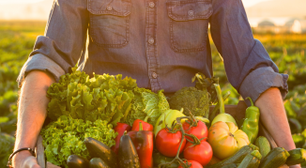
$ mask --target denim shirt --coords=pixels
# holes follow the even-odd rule
[[[201,72],[208,77],[213,76],[210,46],[208,35],[208,26],[209,24],[214,43],[224,60],[225,69],[229,81],[243,97],[250,97],[255,101],[261,93],[271,87],[279,87],[284,97],[288,90],[287,81],[288,75],[278,73],[278,69],[271,59],[261,43],[253,38],[252,32],[241,0],[55,0],[49,18],[44,36],[38,36],[34,49],[23,67],[17,80],[20,83],[28,73],[33,70],[45,71],[53,75],[56,80],[78,63],[80,69],[89,74],[95,73],[100,74],[107,73],[112,75],[121,74],[135,78],[139,87],[148,88],[156,92],[161,89],[170,94],[186,86],[194,86],[191,80],[195,73]]]

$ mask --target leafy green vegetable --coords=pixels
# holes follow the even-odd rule
[[[206,91],[210,94],[210,104],[212,104],[218,102],[217,94],[215,88],[213,84],[219,84],[219,78],[217,77],[207,78],[203,73],[197,72],[193,78],[192,77],[192,82],[195,82],[195,88],[199,90]]]
[[[153,92],[150,90],[143,88],[138,88],[138,87],[134,89],[134,96],[135,94],[134,100],[132,103],[132,108],[130,113],[127,117],[127,118],[124,122],[128,123],[129,125],[133,125],[134,120],[139,119],[143,120],[153,125],[155,125],[155,123],[159,116],[167,110],[170,109],[169,105],[166,98],[163,93],[163,90],[160,90],[157,94]]]
[[[0,167],[6,167],[6,166],[9,156],[13,151],[13,150],[15,139],[14,137],[10,135],[5,133],[1,133],[1,129],[0,132]]]
[[[181,110],[179,109],[183,108],[184,110],[184,114],[186,115],[190,115],[188,111],[190,110],[191,111],[193,115],[199,116],[203,116],[208,117],[209,112],[209,108],[210,94],[206,91],[198,90],[194,87],[184,87],[178,91],[170,98],[169,102],[171,109]]]
[[[114,138],[118,135],[113,129],[113,125],[109,124],[105,121],[99,119],[94,122],[89,121],[85,121],[81,119],[74,119],[68,116],[63,115],[58,118],[58,120],[49,124],[44,128],[42,129],[41,133],[43,137],[43,144],[45,147],[45,152],[47,160],[53,164],[67,167],[66,162],[67,158],[72,154],[82,156],[89,159],[89,154],[84,143],[83,142],[86,137],[91,137],[100,141],[110,147],[116,144]]]
[[[9,114],[11,104],[12,104],[17,101],[18,96],[18,92],[16,91],[9,90],[3,94],[0,93],[0,112],[1,110],[0,116],[7,115]],[[0,86],[1,88],[1,84]]]
[[[206,78],[204,74],[200,73],[197,73],[192,79],[193,83],[196,80],[195,87],[185,87],[179,90],[171,97],[169,101],[170,107],[172,109],[181,110],[182,107],[184,110],[184,114],[186,115],[190,115],[188,111],[191,111],[193,115],[199,116],[203,116],[207,118],[208,118],[209,114],[209,106],[218,99],[217,98],[215,89],[213,89],[213,85],[214,83],[218,83],[218,78]]]
[[[48,106],[48,117],[55,120],[62,115],[69,115],[73,118],[77,118],[92,121],[99,119],[105,120],[110,123],[115,124],[123,118],[128,115],[131,108],[131,103],[134,97],[133,88],[137,87],[136,80],[128,77],[123,79],[121,74],[115,76],[106,74],[100,75],[95,75],[91,78],[84,72],[77,71],[75,66],[71,72],[73,73],[62,75],[59,82],[51,85],[47,92],[48,96],[51,100]]]
[[[9,121],[9,118],[7,117],[0,117],[0,123],[4,123]]]
[[[13,104],[11,105],[10,106],[10,113],[7,113],[9,114],[5,116],[7,117],[0,117],[0,128],[2,132],[5,132],[12,135],[14,134],[17,128],[16,126],[17,120],[17,105]]]

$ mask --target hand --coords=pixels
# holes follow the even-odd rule
[[[285,164],[277,168],[301,168],[301,165],[299,164],[289,166]]]
[[[33,157],[29,151],[22,151],[18,153],[13,157],[13,167],[16,168],[42,168],[38,165],[37,160],[34,156]]]
[[[301,166],[302,165],[299,164],[295,165],[289,166],[289,168],[301,168]]]

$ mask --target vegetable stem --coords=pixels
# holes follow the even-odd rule
[[[218,100],[220,107],[219,106],[220,109],[220,114],[226,113],[225,112],[224,102],[222,96],[222,92],[219,84],[214,84],[215,90],[216,88],[217,95],[219,102]]]
[[[246,98],[247,100],[248,98],[251,104],[251,106],[254,106],[254,104],[251,98],[249,97]]]
[[[139,122],[139,131],[142,131],[143,130],[143,126],[141,122]]]
[[[194,140],[193,141],[192,143],[197,145],[201,143],[201,142],[195,135],[191,134],[184,133],[186,134],[183,134],[190,137]]]
[[[143,121],[147,122],[148,118],[149,120],[150,115],[147,115]]]
[[[187,118],[190,120],[191,120],[191,122],[190,126],[197,126],[198,124],[197,125],[197,120],[196,119],[192,113],[189,109],[187,109],[190,115],[191,116]]]
[[[213,120],[216,115],[216,114],[220,107],[219,103],[218,101],[214,108],[210,116],[210,120]],[[229,97],[231,92],[229,90],[228,93],[227,91],[223,97],[223,101],[224,101]]]

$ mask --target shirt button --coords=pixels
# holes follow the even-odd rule
[[[194,15],[194,11],[193,10],[189,10],[188,13],[189,16],[193,16]]]
[[[154,8],[155,4],[154,2],[150,2],[149,5],[149,7]]]
[[[149,38],[148,42],[149,44],[153,44],[154,43],[154,39],[153,38]]]
[[[152,76],[155,80],[156,79],[158,75],[156,74],[158,73],[154,72],[153,71]]]
[[[107,10],[112,10],[112,6],[107,6]]]

